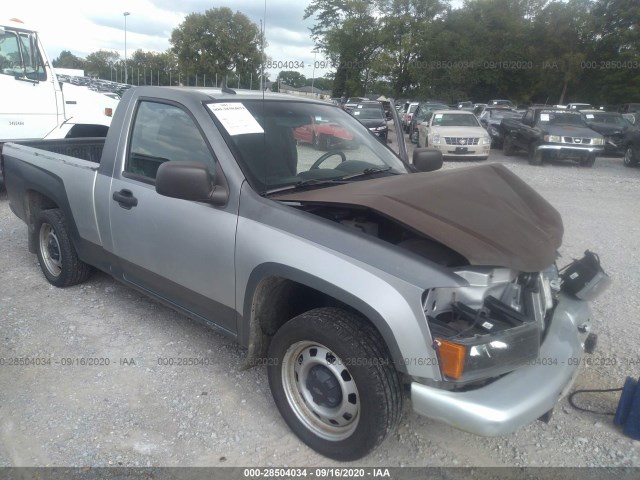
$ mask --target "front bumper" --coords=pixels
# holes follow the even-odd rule
[[[556,156],[560,158],[575,158],[593,153],[600,154],[604,152],[604,146],[584,146],[580,147],[561,144],[542,144],[537,147],[537,151],[552,152]]]
[[[568,392],[578,372],[578,365],[582,362],[584,334],[579,334],[578,327],[588,332],[591,319],[591,310],[586,302],[561,294],[559,303],[556,307],[537,360],[530,365],[518,369],[483,387],[465,392],[448,391],[415,382],[411,383],[411,397],[414,409],[417,413],[440,421],[459,429],[483,436],[496,436],[510,433],[540,417],[553,408],[562,396]]]
[[[459,146],[444,144],[430,144],[429,146],[437,149],[441,151],[444,158],[454,159],[465,158],[486,158],[490,153],[490,145],[477,145]]]

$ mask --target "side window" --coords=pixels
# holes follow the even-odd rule
[[[0,37],[0,73],[2,74],[14,76],[23,74],[22,63],[20,53],[20,49],[17,35],[9,31],[5,31]]]
[[[24,73],[28,79],[43,81],[46,80],[46,73],[44,69],[44,63],[38,47],[37,37],[34,35],[20,34],[22,56],[24,63]]]
[[[183,110],[177,106],[149,101],[142,101],[138,106],[132,131],[130,145],[125,167],[125,172],[154,180],[159,166],[166,161],[196,161],[207,165],[213,174],[215,166],[215,161],[209,149],[198,128],[190,116]]]
[[[529,110],[530,111],[527,111],[523,119],[523,123],[527,124],[528,125],[532,125],[533,123],[533,111]]]

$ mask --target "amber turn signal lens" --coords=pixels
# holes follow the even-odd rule
[[[106,116],[111,117],[112,117],[113,113],[113,109],[111,108],[105,108],[105,110],[104,111]]]
[[[440,370],[444,376],[457,380],[462,376],[466,355],[466,347],[446,340],[436,339],[436,343],[438,347]]]

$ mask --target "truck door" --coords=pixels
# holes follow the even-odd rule
[[[534,128],[533,128],[535,120],[534,114],[534,110],[527,110],[522,119],[521,124],[517,130],[515,141],[518,146],[525,149],[528,148],[532,138],[534,137]]]
[[[119,259],[123,279],[169,302],[232,333],[236,333],[234,252],[237,213],[225,207],[216,207],[209,204],[170,198],[157,194],[154,185],[156,173],[160,164],[167,161],[197,161],[207,165],[213,175],[222,174],[212,150],[193,117],[180,105],[144,99],[137,104],[122,170],[114,172],[109,194],[109,211],[113,252]]]
[[[37,37],[34,33],[21,32],[0,27],[0,92],[2,92],[2,103],[0,111],[0,139],[15,139],[42,138],[57,127],[63,112],[58,109],[60,92],[57,87],[55,77],[44,65],[43,57],[38,46]]]

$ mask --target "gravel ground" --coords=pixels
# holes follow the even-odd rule
[[[272,400],[264,368],[242,369],[243,351],[227,339],[99,273],[83,285],[61,290],[47,284],[34,256],[27,251],[26,226],[11,213],[5,193],[0,193],[0,358],[33,357],[50,361],[50,365],[0,366],[0,466],[332,466],[334,462],[320,456],[298,441],[282,420]],[[625,169],[620,159],[599,158],[592,170],[569,165],[528,166],[525,155],[507,158],[494,149],[488,161],[503,163],[539,191],[561,212],[566,226],[560,265],[590,249],[596,251],[613,280],[611,288],[593,303],[595,328],[601,339],[592,365],[582,366],[575,388],[611,388],[621,386],[626,376],[638,377],[640,333],[638,294],[640,290],[640,216],[637,212],[640,192],[640,169]],[[549,424],[537,422],[501,438],[479,438],[414,414],[407,400],[401,425],[375,452],[355,464],[374,466],[640,466],[640,442],[625,437],[608,416],[576,411],[563,399]],[[592,408],[615,410],[619,393],[584,396],[581,403]],[[210,358],[208,366],[159,366],[158,358]],[[109,365],[77,365],[78,358],[109,359]],[[447,162],[444,168],[467,166],[469,162]]]

